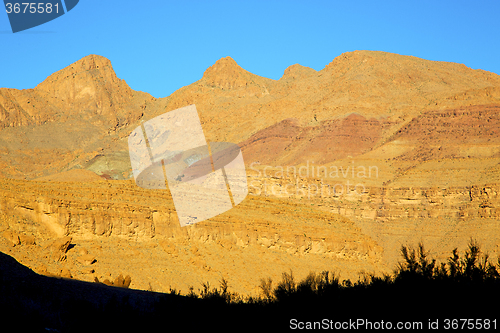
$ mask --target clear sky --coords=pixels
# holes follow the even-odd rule
[[[142,1],[80,0],[79,4],[67,14],[40,26],[13,35],[3,5],[0,14],[0,87],[23,89],[34,87],[49,75],[90,54],[98,54],[110,59],[119,78],[124,79],[133,89],[147,92],[156,97],[165,97],[181,87],[192,83],[201,78],[205,70],[221,57],[230,56],[242,67],[255,74],[278,80],[287,67],[296,63],[320,70],[341,53],[357,50],[376,50],[414,56],[426,59],[462,63],[471,68],[488,70],[500,75],[500,1],[401,1],[272,1],[188,1],[148,0]]]

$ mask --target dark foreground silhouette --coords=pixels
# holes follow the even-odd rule
[[[440,318],[440,329],[444,324],[444,319],[457,320],[459,329],[463,323],[460,319],[488,320],[493,331],[493,319],[497,328],[500,323],[498,304],[500,293],[500,259],[492,263],[472,240],[463,257],[455,249],[446,263],[438,263],[429,257],[421,244],[415,249],[405,247],[401,249],[402,261],[392,275],[378,276],[366,275],[354,283],[348,280],[341,281],[330,272],[312,273],[302,281],[296,282],[292,272],[283,273],[282,280],[275,284],[269,279],[261,281],[262,295],[258,298],[244,298],[230,291],[226,280],[222,280],[219,288],[213,288],[204,283],[198,295],[192,289],[186,297],[173,290],[169,294],[141,291],[73,280],[38,275],[6,254],[0,253],[0,318],[5,327],[15,327],[17,331],[98,332],[159,331],[205,329],[214,328],[220,331],[239,331],[243,329],[255,331],[284,330],[312,326],[316,321],[317,327],[362,320],[376,324],[382,321],[420,321],[425,329],[430,322]],[[364,325],[357,329],[370,328]]]

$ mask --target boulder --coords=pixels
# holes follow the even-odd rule
[[[78,252],[80,255],[84,255],[88,254],[88,250],[86,248],[82,247],[81,246],[78,250]]]
[[[125,288],[128,288],[131,282],[131,278],[128,274],[125,278],[121,273],[115,280],[113,283],[113,287],[114,286]]]
[[[104,284],[109,286],[113,286],[113,284],[110,280],[109,282],[109,279],[105,279],[101,282]]]
[[[34,245],[36,244],[34,236],[21,234],[19,236],[20,244],[25,245]]]
[[[85,265],[89,265],[93,264],[96,260],[95,256],[94,256],[90,254],[84,254],[77,259],[81,264]]]
[[[55,240],[51,245],[52,250],[55,251],[63,253],[66,253],[72,240],[72,237],[68,236],[66,236]]]

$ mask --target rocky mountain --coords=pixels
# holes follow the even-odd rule
[[[255,75],[243,69],[230,57],[222,58],[205,71],[201,79],[163,99],[155,99],[146,93],[133,91],[123,80],[117,78],[108,59],[94,55],[88,56],[52,75],[33,89],[19,91],[14,89],[0,89],[0,141],[2,172],[4,177],[25,177],[30,179],[76,168],[85,168],[116,179],[129,178],[130,170],[127,154],[126,135],[142,120],[146,120],[164,112],[191,104],[196,104],[208,141],[226,141],[240,143],[247,150],[248,162],[259,161],[269,163],[301,163],[313,157],[317,162],[328,163],[349,156],[357,156],[394,139],[399,131],[411,121],[427,112],[446,112],[453,115],[453,110],[473,105],[494,105],[500,101],[500,79],[498,75],[481,70],[474,70],[459,64],[432,61],[382,52],[356,51],[340,55],[320,71],[298,65],[289,66],[280,80],[272,80]]]
[[[292,267],[300,279],[311,270],[337,269],[344,277],[355,278],[360,271],[381,272],[394,268],[401,244],[427,243],[435,256],[443,259],[455,247],[463,248],[472,236],[495,258],[500,252],[499,214],[500,154],[500,75],[454,63],[438,62],[383,52],[357,51],[340,55],[320,71],[296,64],[288,67],[278,81],[248,73],[229,57],[220,59],[203,73],[201,79],[160,100],[132,89],[114,73],[109,60],[92,54],[53,74],[32,90],[0,89],[0,178],[0,244],[0,249],[41,274],[63,275],[87,281],[110,279],[123,273],[132,275],[132,288],[166,291],[171,287],[184,289],[205,280],[215,285],[221,276],[228,276],[235,290],[249,294],[257,292],[260,278],[277,277]],[[186,228],[180,228],[169,192],[139,189],[131,179],[127,140],[131,131],[143,121],[192,103],[196,105],[207,141],[226,141],[240,144],[246,165],[250,193],[242,203],[224,214]],[[72,239],[64,254],[52,255],[54,239]],[[90,254],[96,262],[81,259]]]
[[[117,150],[124,151],[125,147],[120,140],[120,130],[136,124],[150,111],[161,107],[162,103],[146,93],[133,91],[125,82],[117,77],[108,59],[100,56],[90,55],[53,74],[33,89],[19,90],[1,88],[0,93],[0,147],[2,153],[0,157],[1,172],[4,176],[30,179],[76,168],[80,168],[93,158],[100,156],[104,150],[111,155]]]
[[[188,104],[196,104],[206,125],[207,135],[214,139],[241,142],[257,132],[288,118],[297,118],[301,126],[318,125],[321,121],[342,118],[352,113],[356,113],[366,118],[375,118],[388,117],[397,127],[425,111],[449,109],[464,106],[497,103],[500,96],[499,91],[500,79],[498,75],[480,70],[474,70],[459,64],[432,61],[382,52],[364,51],[358,51],[340,55],[319,72],[297,65],[293,65],[286,69],[282,78],[278,80],[265,80],[256,76],[246,84],[251,85],[252,89],[239,85],[213,86],[207,76],[212,73],[208,69],[202,79],[173,93],[169,98],[168,109],[172,109]],[[236,73],[245,73],[235,62],[222,66],[219,75],[236,78]],[[228,60],[222,58],[213,67]]]

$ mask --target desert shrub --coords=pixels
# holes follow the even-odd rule
[[[193,286],[189,286],[188,291],[189,289],[189,291],[186,296],[190,298],[199,298],[199,294],[198,296],[194,291],[194,287]]]
[[[208,300],[218,304],[252,304],[262,306],[267,305],[302,304],[315,304],[319,306],[331,306],[342,303],[344,307],[354,306],[361,307],[355,304],[360,299],[376,300],[382,304],[390,304],[397,308],[398,299],[410,297],[436,299],[433,306],[437,308],[444,302],[451,303],[460,299],[461,295],[471,295],[481,288],[490,288],[500,291],[500,257],[495,264],[491,262],[488,255],[482,253],[477,243],[471,240],[462,257],[456,248],[446,262],[440,263],[432,258],[421,242],[416,248],[402,246],[400,252],[402,260],[398,264],[393,273],[380,276],[364,273],[356,283],[349,280],[340,281],[339,276],[327,270],[320,273],[311,272],[302,280],[297,282],[292,271],[282,273],[281,280],[276,283],[270,278],[260,280],[260,296],[243,298],[237,294],[229,291],[229,285],[226,279],[221,279],[219,288],[212,288],[208,282],[202,284],[199,294],[195,294],[193,286],[189,290],[188,297]],[[171,289],[171,293],[179,295],[181,293]],[[369,306],[362,304],[361,308]],[[343,309],[339,304],[338,308]]]
[[[174,295],[178,296],[181,295],[181,291],[176,289],[177,288],[172,288],[170,285],[169,289],[169,293],[170,295]]]
[[[429,253],[425,249],[422,243],[418,243],[418,249],[409,248],[403,245],[400,251],[404,261],[398,264],[396,271],[396,280],[427,280],[433,278],[434,272],[434,268],[436,267],[436,263],[435,259],[429,259],[428,257]]]
[[[163,295],[158,302],[153,313],[148,317],[151,324],[163,322],[167,313],[170,318],[191,323],[191,316],[195,313],[198,323],[209,323],[213,318],[214,311],[219,311],[227,327],[255,322],[257,328],[262,328],[261,323],[275,322],[278,330],[286,326],[291,318],[301,318],[307,320],[319,320],[335,316],[335,320],[346,320],[355,316],[376,320],[396,318],[400,320],[417,316],[424,318],[436,317],[445,312],[448,318],[470,317],[481,314],[484,319],[488,315],[485,311],[491,307],[491,301],[500,297],[500,259],[493,263],[487,254],[482,253],[478,245],[471,241],[462,255],[456,248],[446,262],[438,263],[420,243],[416,248],[405,246],[401,248],[401,261],[392,274],[376,275],[372,273],[365,273],[358,281],[340,280],[339,276],[329,271],[319,273],[311,272],[303,280],[297,280],[291,271],[282,273],[281,280],[275,282],[270,278],[260,280],[260,296],[244,299],[236,293],[230,291],[230,286],[226,278],[221,278],[218,286],[214,287],[208,282],[202,283],[197,293],[193,287],[189,287],[188,297],[180,296],[180,291],[170,288],[170,295]],[[86,312],[109,322],[114,322],[133,317],[134,311],[126,300],[111,299],[98,315],[94,314],[96,310],[85,304],[72,305],[78,312]]]
[[[274,295],[272,286],[273,282],[271,278],[270,277],[266,279],[263,278],[259,281],[261,282],[259,287],[261,291],[263,299],[264,302],[268,303],[273,301],[274,299]]]
[[[279,282],[274,290],[274,296],[278,302],[282,301],[286,301],[289,298],[296,294],[296,285],[292,271],[289,273],[286,272],[282,273],[282,280]]]
[[[219,282],[219,288],[211,288],[209,282],[202,283],[202,288],[199,294],[199,298],[213,302],[211,303],[226,304],[231,304],[235,303],[242,302],[241,296],[237,293],[229,291],[229,286],[228,282],[225,278],[221,278]],[[192,297],[198,297],[191,288],[190,293]]]
[[[337,276],[328,271],[317,273],[312,272],[302,280],[297,282],[292,272],[284,272],[280,281],[274,287],[272,279],[261,279],[260,287],[261,293],[260,298],[252,299],[252,303],[269,304],[314,304],[318,306],[331,306],[335,303],[343,303],[345,307],[354,306],[361,308],[370,306],[363,304],[353,304],[361,299],[376,300],[380,303],[397,308],[398,300],[405,299],[423,299],[432,300],[427,307],[438,309],[445,304],[452,306],[461,300],[465,302],[476,303],[481,295],[486,290],[493,290],[500,293],[500,257],[495,264],[491,262],[489,256],[481,252],[480,248],[475,241],[471,240],[462,256],[456,248],[446,262],[440,263],[432,258],[421,242],[416,248],[401,246],[401,261],[393,273],[380,276],[373,274],[365,274],[356,282],[345,280],[341,282]]]
[[[404,261],[399,264],[395,274],[395,278],[396,282],[409,280],[413,281],[418,280],[446,281],[448,283],[456,283],[479,284],[487,281],[491,282],[497,280],[500,276],[500,271],[495,264],[491,263],[487,253],[482,254],[479,245],[474,240],[470,240],[468,247],[461,259],[457,247],[452,251],[452,255],[448,258],[447,263],[436,264],[435,259],[429,259],[423,245],[419,244],[417,250],[403,246],[401,252]]]

